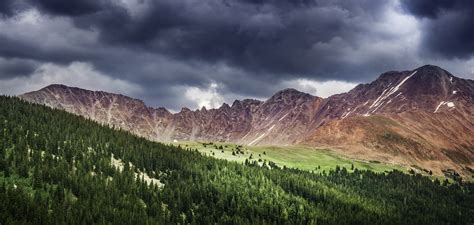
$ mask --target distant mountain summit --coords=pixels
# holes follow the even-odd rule
[[[18,96],[28,101],[46,105],[90,118],[101,123],[128,130],[134,133],[156,141],[189,140],[223,141],[252,145],[292,145],[297,144],[328,147],[351,157],[385,161],[410,165],[414,164],[441,173],[442,169],[451,168],[468,173],[469,169],[474,167],[474,81],[455,77],[447,71],[437,66],[426,65],[411,71],[393,71],[384,73],[376,80],[367,84],[360,84],[349,92],[322,98],[292,89],[286,89],[278,92],[265,101],[247,99],[234,101],[232,105],[224,104],[216,109],[201,109],[193,111],[186,108],[174,114],[163,108],[149,108],[140,100],[121,95],[97,91],[92,91],[60,85],[51,85],[40,90]]]
[[[434,168],[438,171],[445,167],[472,167],[474,160],[474,81],[459,78],[436,66],[427,65],[411,71],[393,72],[384,73],[376,80],[368,84],[360,84],[352,90],[346,93],[329,97],[319,111],[325,123],[316,129],[301,142],[309,145],[338,146],[345,152],[352,152],[351,156],[366,158],[383,153],[380,157],[385,161],[403,162],[409,165],[424,162],[425,167]]]
[[[454,76],[439,67],[426,65],[412,71],[394,72],[388,72],[381,75],[378,79],[371,83],[359,85],[349,92],[334,98],[344,99],[345,109],[353,108],[351,113],[361,114],[366,116],[383,113],[399,113],[409,111],[435,111],[440,102],[457,102],[459,106],[458,110],[471,106],[474,101],[473,98],[474,92],[472,80],[461,79]]]

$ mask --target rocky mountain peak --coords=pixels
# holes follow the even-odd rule
[[[455,77],[448,72],[436,66],[426,65],[413,70],[385,72],[374,82],[359,85],[347,93],[338,94],[324,99],[290,88],[279,91],[264,102],[252,99],[236,100],[231,105],[225,104],[216,109],[203,109],[194,111],[184,107],[179,113],[171,113],[163,107],[155,109],[147,106],[140,100],[121,95],[98,91],[92,91],[55,84],[34,92],[24,94],[19,97],[28,101],[43,104],[68,111],[100,122],[124,129],[153,140],[163,141],[176,140],[196,140],[232,142],[251,145],[273,144],[304,144],[330,146],[353,145],[344,149],[350,152],[355,148],[374,149],[378,153],[385,151],[407,156],[410,162],[415,157],[428,157],[452,161],[454,166],[461,162],[473,163],[474,155],[469,151],[462,150],[463,146],[474,146],[474,81]]]
[[[186,113],[193,112],[187,107],[182,107],[182,110],[181,108],[180,113]]]
[[[438,66],[432,65],[425,65],[420,67],[414,70],[418,71],[421,74],[426,74],[438,76],[449,75],[453,76],[449,73],[449,72]]]
[[[171,115],[171,111],[170,113],[166,108],[162,107],[159,107],[155,109],[155,112],[159,115],[163,116],[167,116]],[[154,109],[152,108],[150,107],[150,109]]]
[[[302,92],[292,88],[288,88],[277,92],[265,102],[266,104],[281,103],[290,104],[288,103],[294,102],[298,100],[309,101],[315,98],[315,96],[313,96],[307,93]]]
[[[305,96],[310,94],[306,93],[297,90],[293,88],[287,88],[282,90],[281,90],[275,93],[271,98],[285,97],[298,96]]]
[[[350,99],[345,102],[346,106],[339,109],[347,112],[340,113],[341,117],[345,117],[351,114],[361,114],[367,116],[384,113],[385,114],[396,114],[409,111],[440,112],[440,111],[451,112],[460,110],[463,111],[464,106],[473,104],[474,85],[474,81],[459,78],[454,76],[447,71],[437,66],[430,65],[426,65],[410,71],[392,71],[384,73],[376,80],[368,84],[359,85],[348,93],[341,96],[334,104],[341,104],[341,99]],[[357,108],[351,111],[349,108]]]
[[[386,72],[380,75],[379,78],[372,82],[371,85],[386,86],[405,80],[404,85],[409,84],[413,84],[417,85],[418,82],[439,82],[444,79],[458,79],[447,71],[437,66],[431,65],[425,65],[411,71],[392,71]]]
[[[230,107],[227,103],[223,103],[220,108],[225,109],[229,109]]]
[[[61,84],[52,84],[50,85],[49,85],[41,89],[42,90],[65,90],[69,88],[73,88],[74,87],[69,87],[65,85]]]

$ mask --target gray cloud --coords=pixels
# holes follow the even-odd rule
[[[106,5],[105,1],[99,0],[86,0],[74,1],[52,0],[30,0],[31,4],[36,7],[46,12],[54,15],[73,16],[78,16],[90,14],[98,12],[104,9]]]
[[[115,6],[109,11],[75,19],[78,26],[99,29],[101,41],[108,44],[124,45],[162,54],[182,60],[198,60],[210,63],[224,62],[232,66],[256,73],[271,73],[277,75],[299,74],[305,76],[334,76],[334,70],[329,73],[314,64],[328,63],[317,59],[324,59],[329,52],[318,51],[317,44],[330,42],[334,38],[338,38],[349,45],[357,45],[357,35],[361,33],[371,33],[370,28],[358,25],[362,20],[369,23],[381,19],[384,5],[378,1],[366,1],[367,11],[356,4],[348,4],[343,1],[339,4],[324,4],[313,1],[298,1],[291,3],[283,1],[206,1],[183,1],[165,0],[161,1],[148,1],[148,9],[134,18],[122,8]],[[338,57],[331,53],[330,57]]]
[[[474,2],[470,0],[458,0],[454,1],[444,0],[418,0],[414,1],[404,0],[402,2],[404,7],[408,12],[421,19],[425,19],[423,26],[423,48],[437,57],[446,58],[462,58],[466,59],[471,58],[474,54]],[[426,57],[430,57],[430,54],[425,54]]]
[[[4,1],[0,1],[0,16],[11,16],[13,14],[13,10],[12,5],[13,0],[2,0]]]
[[[38,65],[39,64],[32,60],[12,59],[8,59],[8,60],[1,57],[0,58],[0,78],[6,79],[16,77],[27,76],[34,72],[35,68],[37,68]]]
[[[178,111],[183,106],[194,108],[198,106],[198,102],[186,98],[185,91],[191,89],[199,93],[208,93],[211,84],[216,84],[220,99],[229,102],[238,97],[266,98],[285,85],[300,84],[301,79],[317,88],[320,82],[335,80],[351,83],[370,81],[386,70],[402,70],[414,68],[422,64],[439,62],[440,66],[453,67],[465,77],[474,77],[469,60],[473,50],[466,47],[465,52],[454,51],[456,56],[464,59],[450,60],[454,56],[448,51],[436,50],[432,45],[438,46],[437,40],[429,41],[427,36],[448,10],[453,15],[460,15],[458,6],[440,4],[439,8],[427,9],[424,5],[412,7],[405,2],[400,6],[397,0],[386,1],[370,0],[359,1],[277,0],[211,0],[207,1],[187,0],[78,0],[71,3],[58,0],[34,0],[10,1],[0,1],[0,80],[12,79],[17,76],[34,76],[37,68],[49,63],[67,68],[73,63],[85,62],[102,75],[141,87],[143,91],[134,95],[151,105],[168,107]],[[473,39],[467,40],[458,38],[456,45],[469,44]],[[459,30],[472,24],[465,22],[458,25]]]

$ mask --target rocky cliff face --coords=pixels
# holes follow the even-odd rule
[[[184,108],[180,112],[173,114],[163,108],[148,108],[142,101],[121,95],[102,92],[91,91],[59,85],[52,85],[37,91],[24,94],[19,96],[25,100],[65,110],[115,127],[119,127],[153,140],[163,141],[178,140],[198,140],[225,141],[251,145],[273,144],[277,145],[300,144],[319,146],[328,146],[352,157],[419,165],[439,171],[444,168],[453,168],[459,170],[469,170],[465,167],[474,167],[474,81],[458,78],[438,67],[426,65],[412,71],[392,72],[385,73],[372,83],[359,85],[349,92],[332,96],[324,99],[291,89],[282,90],[264,102],[248,99],[241,101],[237,100],[231,105],[224,104],[218,109],[202,109],[194,111]]]
[[[385,73],[372,83],[359,85],[350,92],[329,97],[320,111],[321,117],[326,118],[324,123],[305,137],[301,143],[331,147],[358,158],[370,158],[398,163],[421,165],[439,171],[445,167],[451,167],[460,170],[469,170],[465,166],[472,167],[474,162],[474,81],[457,78],[448,72],[438,67],[427,65],[412,71],[394,72]]]
[[[202,109],[193,111],[184,107],[180,112],[173,114],[163,108],[155,109],[147,106],[140,100],[120,95],[97,91],[90,91],[62,85],[51,85],[38,91],[27,93],[19,96],[25,100],[57,108],[95,120],[101,123],[124,129],[153,140],[165,141],[176,140],[204,140],[229,141],[255,145],[264,143],[268,144],[277,143],[283,144],[296,143],[298,139],[308,131],[308,123],[311,122],[323,99],[292,89],[287,89],[277,93],[265,102],[249,99],[240,101],[236,100],[231,106],[224,103],[219,109]]]

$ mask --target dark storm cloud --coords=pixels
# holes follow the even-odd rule
[[[325,58],[332,57],[322,54],[314,45],[320,43],[326,43],[337,37],[350,44],[355,44],[357,34],[361,32],[370,32],[368,28],[355,24],[356,19],[366,18],[376,20],[382,15],[384,3],[375,0],[359,2],[344,1],[328,3],[310,0],[288,1],[187,1],[177,0],[143,1],[147,8],[137,15],[132,15],[127,9],[110,1],[75,1],[71,4],[58,0],[41,0],[31,3],[43,12],[53,15],[70,16],[78,27],[85,29],[93,29],[99,32],[102,44],[120,47],[134,48],[138,51],[147,51],[168,56],[178,60],[192,60],[207,63],[223,62],[251,73],[266,74],[271,73],[273,77],[287,77],[292,74],[298,74],[302,76],[318,76],[322,78],[332,78],[339,75],[341,79],[348,73],[339,73],[322,68],[333,68]],[[357,79],[352,72],[348,79]]]
[[[0,2],[0,19],[3,16],[10,16],[12,15],[14,11],[13,12],[13,7],[12,5],[14,0],[3,0],[1,1]]]
[[[30,0],[32,5],[33,5],[46,12],[56,15],[73,16],[77,16],[89,14],[97,12],[103,9],[105,3],[101,0],[75,0],[71,1],[57,0]]]
[[[458,0],[454,1],[450,0],[402,0],[404,8],[418,18],[426,20],[423,29],[423,46],[428,50],[442,57],[453,58],[469,58],[473,56],[474,52],[474,1],[470,0]]]
[[[31,60],[27,60],[15,59],[6,60],[0,57],[0,77],[1,79],[17,77],[22,76],[26,76],[30,74],[36,69],[37,65],[37,63]]]
[[[415,15],[421,17],[427,17],[433,19],[437,18],[439,14],[443,13],[443,11],[448,10],[450,10],[457,4],[456,1],[448,0],[402,0],[403,5],[407,8],[406,9]]]
[[[318,62],[328,63],[317,59],[325,58],[313,45],[328,42],[335,37],[339,37],[350,43],[359,32],[366,32],[367,28],[359,26],[351,21],[351,17],[365,17],[377,19],[383,10],[378,10],[385,5],[379,1],[366,1],[366,6],[371,5],[364,11],[360,10],[363,6],[341,2],[341,4],[317,4],[313,1],[210,1],[191,4],[187,1],[163,0],[150,2],[147,10],[137,17],[133,17],[120,7],[111,7],[110,11],[98,13],[90,16],[78,18],[76,21],[80,26],[97,28],[100,32],[103,42],[119,45],[128,45],[157,52],[182,60],[201,60],[209,63],[224,62],[250,72],[267,73],[286,76],[290,74],[313,75],[326,76],[328,71],[319,70]]]
[[[219,93],[228,96],[268,97],[285,81],[301,78],[316,80],[341,80],[353,82],[368,82],[384,71],[409,69],[419,66],[417,47],[407,35],[412,35],[412,31],[407,32],[405,24],[394,23],[390,13],[396,13],[396,0],[387,1],[371,0],[207,0],[50,0],[0,0],[0,22],[9,20],[0,31],[0,79],[26,75],[45,63],[66,66],[78,61],[92,64],[94,69],[108,76],[140,85],[145,91],[138,97],[153,105],[163,105],[176,109],[192,103],[183,98],[183,87],[209,88],[210,83],[219,83]],[[423,25],[422,35],[427,41],[426,48],[448,55],[467,57],[473,49],[457,50],[464,44],[472,43],[473,38],[467,40],[463,37],[448,37],[464,31],[469,38],[469,14],[463,13],[460,5],[438,1],[432,6],[421,0],[403,3],[406,11],[429,22]],[[23,30],[14,29],[15,15],[35,9],[44,20]],[[453,34],[443,32],[432,37],[424,33],[435,31],[452,18],[465,20],[448,26]],[[457,43],[443,43],[438,51],[434,48],[438,46],[437,41],[454,38]]]
[[[75,61],[94,60],[98,59],[97,52],[93,51],[88,51],[79,49],[51,48],[45,48],[40,45],[36,44],[13,39],[8,37],[2,36],[0,33],[0,56],[8,58],[17,59],[27,59],[46,62],[53,62],[61,64],[66,64]]]

